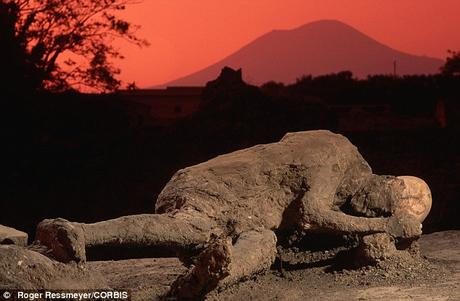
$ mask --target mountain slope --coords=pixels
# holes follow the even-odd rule
[[[222,67],[242,68],[245,80],[253,84],[260,84],[273,80],[278,82],[291,83],[303,75],[318,75],[348,70],[358,77],[365,77],[370,74],[393,74],[393,61],[397,62],[397,75],[436,73],[444,62],[439,59],[412,55],[398,51],[384,45],[341,22],[330,20],[324,20],[307,24],[292,30],[276,30],[265,34],[219,62],[192,74],[165,84],[169,86],[178,86],[203,85],[208,81],[217,77]]]

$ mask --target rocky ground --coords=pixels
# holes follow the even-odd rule
[[[375,266],[355,269],[342,269],[327,260],[319,260],[308,266],[302,266],[302,260],[312,255],[308,252],[293,254],[290,250],[286,256],[289,263],[289,270],[282,273],[271,271],[222,291],[210,293],[207,300],[338,300],[460,300],[460,231],[447,231],[423,236],[420,242],[423,255],[414,257],[406,253],[402,253],[390,259],[379,263]],[[323,252],[324,258],[329,258],[328,254]]]
[[[347,258],[343,257],[338,264],[331,259],[341,248],[336,248],[329,251],[310,251],[299,248],[280,249],[281,257],[273,269],[246,281],[222,290],[216,290],[205,297],[210,301],[233,300],[450,300],[460,300],[460,231],[445,231],[422,236],[420,240],[421,256],[411,256],[407,253],[401,253],[388,260],[380,262],[375,266],[353,269],[347,268]],[[158,300],[167,291],[170,284],[177,276],[185,271],[185,267],[176,258],[154,258],[111,261],[91,261],[83,268],[70,267],[58,264],[52,266],[37,253],[24,254],[15,247],[1,246],[0,251],[0,289],[16,287],[26,287],[31,288],[45,286],[56,288],[96,288],[97,286],[121,289],[129,289],[132,293],[132,300]],[[54,275],[48,271],[55,271]]]

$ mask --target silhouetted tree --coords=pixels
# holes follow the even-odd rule
[[[128,83],[126,87],[127,90],[132,91],[138,90],[139,88],[135,82],[135,81]]]
[[[9,89],[16,87],[23,89],[26,85],[33,90],[51,90],[58,91],[67,90],[73,87],[88,87],[102,91],[115,90],[121,83],[116,77],[120,70],[112,64],[112,59],[123,58],[111,42],[117,38],[122,38],[132,43],[142,46],[148,45],[146,41],[138,38],[135,34],[137,27],[121,19],[115,14],[119,11],[124,10],[126,5],[136,2],[132,0],[0,0],[0,44],[2,48],[2,83]]]
[[[11,2],[8,3],[0,0],[0,45],[1,49],[0,62],[1,67],[0,76],[0,86],[3,93],[7,93],[18,88],[15,84],[22,83],[21,89],[29,90],[35,85],[29,76],[35,72],[33,65],[28,63],[25,50],[24,50],[18,37],[15,31],[15,26],[17,19],[17,8],[15,4]]]
[[[460,52],[450,50],[447,52],[451,55],[450,56],[446,58],[446,62],[445,63],[441,68],[441,73],[445,75],[460,75]]]

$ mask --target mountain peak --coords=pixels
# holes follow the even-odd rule
[[[321,20],[313,21],[300,26],[300,28],[310,26],[322,27],[323,26],[328,26],[345,27],[349,28],[351,27],[347,24],[341,21],[334,19],[323,19]]]
[[[332,28],[338,29],[343,28],[352,28],[352,27],[345,23],[341,21],[333,19],[323,19],[321,20],[320,20],[309,22],[292,29],[275,29],[271,31],[274,32],[288,32],[299,31],[307,29],[314,29],[319,30],[317,29]]]
[[[310,33],[314,33],[325,36],[330,35],[358,35],[365,36],[364,34],[355,28],[341,21],[332,19],[323,19],[325,20],[320,20],[307,23],[301,26],[294,29],[290,30],[290,32],[303,32],[306,34]],[[368,39],[373,39],[367,36],[366,36]]]

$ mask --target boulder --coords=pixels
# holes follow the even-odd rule
[[[0,244],[12,244],[22,246],[26,246],[28,241],[28,234],[24,232],[17,230],[13,228],[2,225],[0,225]]]
[[[13,245],[0,245],[0,290],[7,289],[25,289],[29,290],[50,289],[54,290],[71,289],[102,289],[109,288],[104,277],[98,272],[88,270],[84,265],[70,264],[64,264],[53,260],[31,249]]]

